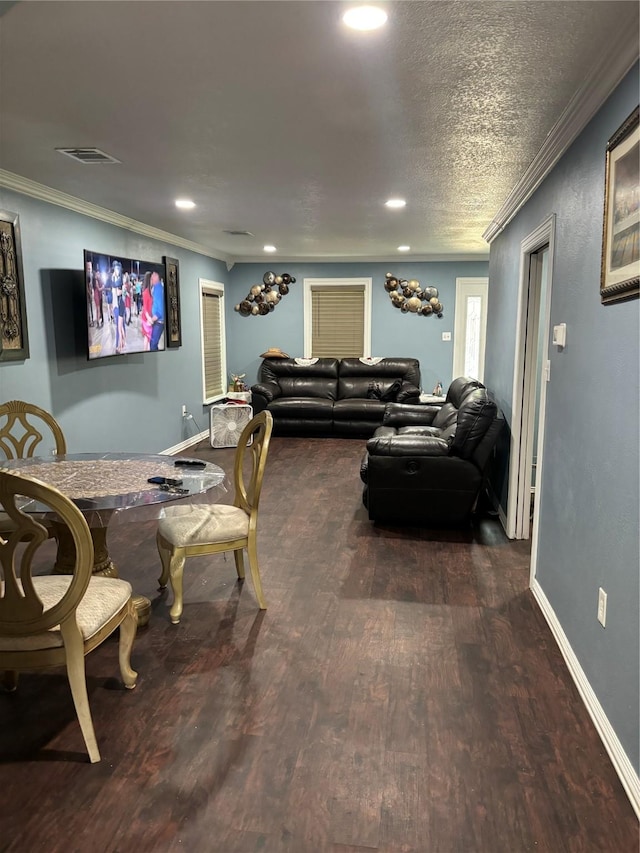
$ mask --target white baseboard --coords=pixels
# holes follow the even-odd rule
[[[172,455],[184,451],[208,437],[210,431],[205,430],[190,438],[160,452],[161,455]]]
[[[637,817],[640,819],[640,780],[587,678],[550,603],[538,581],[534,578],[531,584],[531,589],[554,636],[582,699],[618,775]]]

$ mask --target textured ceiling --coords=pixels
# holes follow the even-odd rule
[[[361,34],[345,30],[340,17],[348,3],[307,0],[300,2],[185,2],[21,2],[8,6],[0,21],[0,168],[204,246],[214,254],[235,259],[262,258],[262,245],[273,242],[282,258],[392,258],[400,244],[410,244],[412,258],[487,254],[483,232],[536,155],[596,60],[610,51],[624,30],[639,31],[637,2],[388,2],[389,23],[383,31]],[[122,161],[120,165],[84,166],[53,150],[73,146],[95,146]],[[404,211],[388,211],[382,202],[398,194],[408,200]],[[180,213],[172,203],[177,196],[191,196],[198,207]],[[224,229],[249,229],[256,237],[230,237]]]

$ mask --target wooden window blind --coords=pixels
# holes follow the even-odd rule
[[[365,307],[365,289],[362,285],[332,286],[314,285],[311,290],[312,322],[312,356],[341,358],[350,357],[362,357],[364,353]]]
[[[222,294],[202,289],[201,296],[203,340],[204,394],[206,400],[224,395],[226,388],[222,347]]]

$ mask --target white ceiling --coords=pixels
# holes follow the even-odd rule
[[[526,172],[540,177],[540,162],[550,165],[550,139],[564,126],[566,143],[597,107],[588,98],[603,100],[637,56],[638,2],[502,2],[453,0],[381,2],[390,17],[383,31],[360,34],[345,29],[340,18],[348,3],[320,0],[197,2],[143,2],[26,2],[0,4],[0,184],[15,186],[16,175],[166,232],[225,260],[264,260],[263,244],[274,243],[281,259],[393,259],[400,244],[411,245],[410,258],[487,257],[488,245],[482,236],[501,209],[503,220],[527,192]],[[81,165],[56,152],[55,148],[95,146],[121,161],[119,165]],[[190,196],[198,207],[183,213],[173,206],[177,196]],[[407,198],[405,210],[389,211],[383,201],[397,195]],[[230,237],[224,229],[249,229],[255,237]]]

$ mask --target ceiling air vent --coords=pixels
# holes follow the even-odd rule
[[[224,229],[223,233],[233,236],[239,236],[252,237],[256,236],[251,232],[246,230]]]
[[[87,165],[108,163],[117,164],[122,163],[115,158],[96,148],[57,148],[55,150],[79,162]]]

